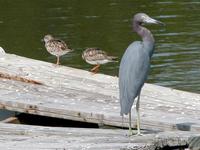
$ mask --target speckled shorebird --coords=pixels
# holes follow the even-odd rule
[[[48,34],[49,35],[45,35],[44,38],[45,46],[47,50],[50,54],[55,55],[57,57],[57,61],[56,64],[59,65],[59,57],[63,55],[67,54],[67,53],[72,51],[67,45],[65,42],[59,39],[53,37],[52,35]]]
[[[105,64],[109,62],[117,62],[114,59],[118,58],[114,56],[108,56],[106,52],[101,50],[102,49],[96,48],[87,48],[84,52],[83,50],[82,57],[87,63],[88,63],[92,65],[94,65],[96,66],[92,68],[91,71],[92,72],[95,74],[96,73],[97,73],[101,64]]]

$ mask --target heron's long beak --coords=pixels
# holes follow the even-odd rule
[[[147,24],[153,24],[166,25],[164,23],[149,17],[145,18],[144,22]]]

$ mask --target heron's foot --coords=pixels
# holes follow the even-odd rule
[[[143,134],[139,133],[137,133],[136,136],[143,136]]]
[[[134,133],[132,129],[129,129],[129,134],[128,135],[129,137],[133,135],[134,135]]]
[[[127,136],[130,136],[128,137],[133,136],[137,134],[137,132],[131,129],[129,129],[129,132]]]
[[[143,133],[142,135],[139,131],[139,133],[136,131],[130,130],[129,128],[129,133],[128,134],[129,138],[131,136],[143,136]]]

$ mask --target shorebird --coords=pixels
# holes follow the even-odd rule
[[[84,52],[83,50],[82,57],[87,63],[88,63],[92,65],[95,65],[90,71],[94,73],[95,74],[97,73],[101,64],[105,64],[109,62],[118,62],[114,60],[114,59],[118,58],[114,56],[108,56],[106,52],[101,50],[102,49],[96,48],[87,48]]]
[[[60,62],[59,61],[60,56],[67,54],[67,53],[72,51],[67,45],[65,42],[59,39],[53,37],[52,35],[48,34],[49,35],[45,35],[43,41],[44,39],[45,45],[45,46],[47,50],[50,54],[54,55],[58,58],[57,59],[56,65],[59,65]]]

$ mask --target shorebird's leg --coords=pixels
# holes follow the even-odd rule
[[[100,65],[98,63],[96,66],[91,69],[91,72],[95,74],[98,72]]]
[[[60,64],[59,59],[60,61],[59,56],[57,56],[57,60],[56,65],[59,65]]]
[[[93,73],[96,74],[99,70],[100,65],[98,65],[98,66]]]

